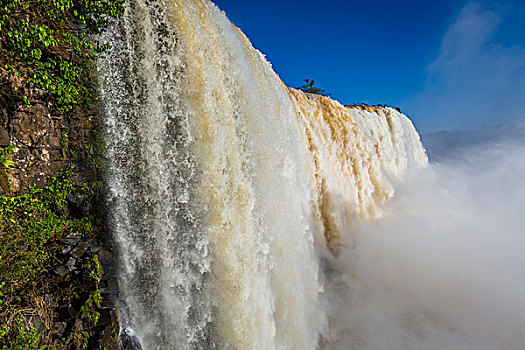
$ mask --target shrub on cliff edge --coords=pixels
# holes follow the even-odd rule
[[[331,94],[320,88],[314,85],[316,81],[309,79],[305,79],[306,84],[296,88],[306,93],[310,93],[319,95],[324,96],[330,96]]]

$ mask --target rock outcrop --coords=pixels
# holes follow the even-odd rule
[[[70,340],[80,334],[84,337],[89,349],[118,349],[119,324],[117,314],[118,286],[110,237],[100,219],[91,219],[105,216],[102,189],[98,189],[95,193],[83,192],[68,195],[66,209],[56,209],[69,220],[83,220],[90,225],[101,225],[94,229],[98,236],[89,238],[72,232],[62,239],[53,238],[45,244],[49,256],[47,269],[38,279],[45,282],[37,286],[31,297],[39,307],[34,309],[39,311],[28,317],[23,326],[38,332],[39,344],[68,348],[76,342]],[[71,111],[59,111],[51,99],[17,77],[2,76],[5,82],[20,94],[27,96],[27,101],[15,100],[4,94],[0,96],[0,145],[3,156],[12,162],[12,166],[0,168],[0,195],[7,197],[19,196],[30,191],[30,187],[42,188],[50,184],[50,179],[64,174],[65,170],[75,166],[70,173],[75,184],[100,182],[99,166],[100,158],[98,153],[100,124],[96,109],[77,106]],[[93,275],[94,263],[99,261],[104,271],[100,276]],[[24,303],[25,296],[18,297],[13,299]],[[20,221],[33,220],[30,216]],[[95,299],[102,296],[99,304]]]
[[[89,148],[96,138],[97,120],[96,111],[78,107],[74,110],[67,112],[58,112],[51,102],[39,96],[37,91],[28,90],[28,99],[29,105],[19,102],[10,101],[5,98],[0,103],[0,147],[10,147],[11,151],[9,155],[15,166],[7,171],[8,182],[1,185],[0,195],[19,193],[24,190],[24,186],[34,184],[38,187],[42,187],[50,177],[58,175],[68,165],[75,162],[79,167],[78,174],[86,180],[94,178],[93,168],[86,166],[85,161],[89,156]]]

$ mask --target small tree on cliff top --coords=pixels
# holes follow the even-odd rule
[[[315,86],[315,81],[310,79],[305,79],[305,84],[296,88],[306,93],[318,94],[319,95],[326,96],[330,96],[331,94],[322,89]]]

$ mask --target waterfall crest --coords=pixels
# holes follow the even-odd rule
[[[112,52],[98,63],[101,99],[105,114],[105,139],[108,161],[107,177],[112,228],[119,249],[122,322],[136,335],[144,349],[315,349],[327,325],[324,307],[322,258],[327,246],[332,253],[337,253],[339,236],[348,230],[353,217],[375,218],[381,215],[385,204],[394,194],[393,183],[411,168],[426,165],[426,157],[416,132],[406,117],[387,107],[376,113],[347,108],[332,100],[287,89],[262,55],[213,3],[206,0],[128,0],[123,20],[105,38],[112,46]]]
[[[311,169],[314,169],[313,192],[315,212],[322,225],[327,246],[333,253],[337,252],[340,238],[343,233],[351,231],[350,226],[353,218],[376,219],[383,216],[386,204],[394,196],[394,184],[406,176],[409,170],[424,167],[428,162],[426,154],[418,135],[410,120],[400,112],[390,107],[346,107],[327,97],[311,94],[307,94],[295,89],[288,89],[295,104],[298,116],[302,123],[312,164]]]

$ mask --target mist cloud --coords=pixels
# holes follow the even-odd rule
[[[464,154],[446,164],[434,164],[414,176],[399,190],[388,217],[377,223],[359,223],[350,246],[331,266],[332,270],[328,291],[330,299],[332,325],[338,330],[332,336],[331,348],[340,349],[525,349],[525,253],[525,216],[525,148],[519,144],[501,143],[476,149],[468,155]]]
[[[476,2],[470,2],[462,10],[443,36],[438,56],[426,67],[427,82],[425,88],[410,98],[406,104],[412,115],[420,119],[427,129],[450,129],[455,127],[474,128],[484,123],[509,122],[525,117],[523,110],[525,106],[525,53],[524,47],[500,45],[495,39],[498,26],[504,19],[504,15],[498,11],[490,10]]]

